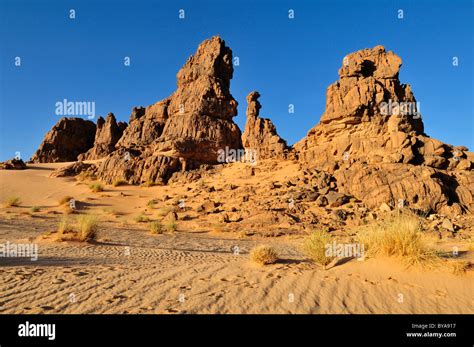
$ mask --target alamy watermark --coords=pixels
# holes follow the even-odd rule
[[[325,256],[328,257],[346,258],[344,257],[358,258],[363,261],[364,255],[364,245],[360,243],[338,243],[335,241],[325,245]]]
[[[420,102],[402,102],[392,101],[390,98],[389,101],[380,103],[379,107],[381,114],[385,116],[389,115],[402,116],[412,116],[414,120],[421,118],[420,109]]]
[[[252,149],[232,149],[227,146],[226,145],[225,149],[219,149],[217,153],[218,155],[217,160],[219,163],[223,163],[240,162],[249,163],[256,166],[257,160],[257,151]]]
[[[61,116],[86,116],[90,119],[95,119],[95,102],[91,101],[69,101],[66,99],[64,99],[55,103],[55,111],[56,115]]]
[[[11,243],[8,241],[4,243],[0,243],[0,257],[11,258],[17,257],[26,258],[30,258],[32,262],[38,260],[38,245],[34,243]]]

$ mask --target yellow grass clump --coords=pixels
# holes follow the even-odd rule
[[[92,192],[102,192],[104,190],[102,185],[99,183],[92,183],[94,184],[90,184],[89,187]]]
[[[303,244],[303,251],[307,257],[315,263],[321,265],[325,270],[327,265],[331,263],[336,257],[326,255],[326,247],[332,243],[332,237],[327,231],[317,231],[313,231],[312,234],[306,237]]]
[[[6,198],[4,202],[4,206],[7,207],[16,207],[20,206],[21,202],[20,198],[17,196],[11,196],[7,198]]]
[[[150,232],[153,234],[162,234],[164,230],[164,228],[163,224],[159,221],[154,221],[149,224],[150,228]]]
[[[397,257],[402,258],[407,265],[424,264],[431,263],[437,259],[436,252],[427,246],[421,230],[421,222],[419,217],[413,214],[405,213],[402,213],[390,216],[381,222],[367,226],[358,232],[358,238],[363,245],[367,256],[380,256]]]
[[[74,224],[71,224],[68,218],[65,216],[61,219],[57,229],[58,234],[58,238],[62,241],[77,241],[82,242],[89,241],[95,239],[98,229],[99,223],[97,217],[93,215],[84,214],[78,216]]]
[[[279,259],[278,254],[274,248],[270,246],[265,245],[261,245],[254,248],[250,251],[250,259],[255,262],[261,265],[266,265],[275,263],[278,259]]]
[[[121,186],[128,185],[128,182],[126,180],[120,179],[115,179],[112,184],[115,187]]]
[[[142,214],[136,216],[134,219],[135,222],[140,223],[149,222],[149,218],[142,213]]]
[[[177,224],[176,220],[172,219],[171,219],[169,220],[168,220],[165,226],[167,231],[172,233],[173,231],[174,233],[177,229]]]

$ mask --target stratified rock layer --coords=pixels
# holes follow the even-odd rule
[[[242,141],[243,145],[246,150],[253,150],[257,152],[257,159],[267,159],[269,158],[282,159],[286,158],[288,150],[286,142],[278,134],[274,125],[270,119],[259,117],[259,112],[261,105],[258,99],[261,95],[256,91],[252,91],[247,97],[247,120],[244,132],[242,136]]]
[[[99,177],[108,183],[116,179],[125,179],[131,183],[141,183],[147,181],[167,181],[173,172],[195,168],[201,164],[218,162],[218,151],[227,148],[242,149],[240,130],[232,120],[237,113],[237,103],[230,93],[230,81],[233,75],[232,52],[218,36],[203,42],[180,70],[177,75],[177,90],[169,97],[145,108],[135,108],[132,112],[129,125],[116,145],[117,150],[108,157],[99,168]]]
[[[467,209],[473,202],[474,182],[472,169],[473,154],[468,152],[466,147],[454,147],[431,138],[424,134],[423,124],[416,100],[409,85],[401,84],[398,78],[401,59],[392,52],[386,52],[383,46],[377,46],[372,49],[366,49],[350,54],[344,58],[342,67],[339,71],[340,80],[331,85],[327,90],[326,110],[322,116],[319,124],[309,131],[308,135],[294,146],[302,165],[321,168],[333,174],[337,181],[339,189],[364,201],[371,207],[378,207],[382,203],[387,203],[393,206],[404,205],[426,211],[430,210],[457,213]]]
[[[61,162],[76,161],[79,154],[86,152],[93,147],[96,130],[95,124],[91,121],[80,118],[61,118],[46,135],[43,141],[36,152],[31,159],[32,162],[39,163],[48,163]]]

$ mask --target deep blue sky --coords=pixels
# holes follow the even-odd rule
[[[218,33],[241,61],[231,82],[231,92],[239,104],[239,114],[235,119],[242,130],[245,123],[245,96],[254,89],[261,93],[262,116],[271,118],[282,136],[291,144],[305,136],[308,130],[316,124],[324,110],[326,87],[338,79],[337,72],[346,53],[381,44],[398,54],[403,60],[400,76],[401,82],[410,84],[421,107],[426,133],[445,142],[474,149],[473,78],[473,1],[249,1],[196,1],[44,1],[0,0],[0,137],[0,160],[12,158],[17,150],[28,160],[46,134],[59,118],[55,113],[55,103],[64,99],[79,101],[95,101],[98,116],[114,112],[118,119],[128,121],[132,107],[151,104],[171,94],[176,85],[176,73],[203,40]],[[126,68],[122,62],[125,56],[131,56],[131,66]],[[16,55],[22,58],[22,67],[13,66]],[[69,20],[69,9],[76,9],[76,20]],[[186,19],[178,19],[178,9],[185,9]],[[397,9],[404,9],[404,20],[397,19]],[[459,67],[452,66],[452,56],[459,56]],[[288,20],[289,8],[295,9],[295,19]],[[295,114],[288,114],[288,104],[295,104]]]

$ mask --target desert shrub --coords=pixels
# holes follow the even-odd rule
[[[166,224],[166,230],[169,232],[173,232],[177,230],[177,224],[176,220],[169,220]]]
[[[426,246],[421,229],[420,217],[407,213],[399,213],[388,217],[384,220],[380,222],[366,226],[357,234],[360,241],[364,246],[365,251],[368,256],[378,256],[399,257],[410,266],[418,263],[424,263],[435,260],[437,256],[436,252]]]
[[[275,263],[279,258],[278,259],[278,254],[274,248],[270,246],[265,245],[261,245],[254,248],[250,251],[250,259],[255,262],[261,265],[266,265]]]
[[[20,198],[17,196],[10,196],[5,199],[4,204],[5,207],[16,207],[20,206],[21,202]]]
[[[143,214],[137,215],[134,219],[134,221],[138,223],[148,222],[149,220],[149,218],[142,213]]]
[[[326,253],[326,248],[328,244],[331,244],[332,240],[331,236],[327,231],[313,231],[310,235],[305,238],[303,245],[303,251],[307,257],[315,263],[320,265],[324,268],[335,259],[333,256],[328,256]]]
[[[82,242],[94,239],[96,235],[99,223],[97,217],[93,215],[84,214],[77,217],[77,225],[78,241]]]
[[[65,216],[63,216],[60,220],[59,224],[58,225],[58,234],[63,235],[74,231],[70,223],[68,218]]]
[[[39,212],[40,210],[41,209],[37,206],[32,206],[30,209],[30,211],[34,213],[35,212]]]
[[[92,183],[94,184],[90,184],[89,187],[92,192],[102,192],[104,190],[102,185],[99,183]]]
[[[451,272],[456,275],[460,275],[464,274],[471,268],[471,264],[469,261],[463,260],[454,260],[456,261],[452,261],[448,262]]]
[[[115,179],[112,184],[115,187],[121,186],[128,185],[128,182],[126,180],[120,179]]]
[[[65,215],[60,221],[58,227],[58,236],[60,240],[65,241],[76,241],[83,242],[95,239],[99,224],[97,217],[93,215],[84,214],[77,217],[75,223],[71,224],[68,218]]]
[[[157,199],[152,199],[147,202],[147,206],[151,208],[154,208],[156,203],[158,202]]]
[[[173,232],[177,230],[177,221],[173,219],[171,219],[167,221],[165,226],[167,231],[169,232]]]
[[[154,221],[152,222],[151,222],[149,226],[150,226],[150,232],[153,234],[162,234],[164,230],[164,228],[163,224],[159,221]]]

